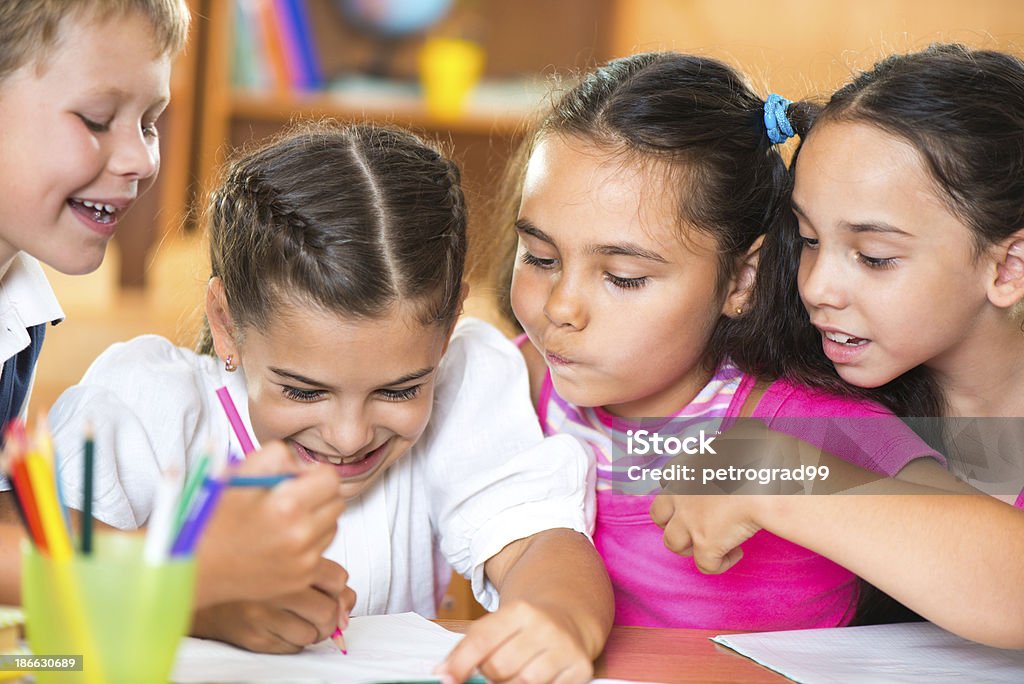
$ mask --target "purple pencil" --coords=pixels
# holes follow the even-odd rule
[[[192,554],[200,535],[208,522],[212,514],[224,486],[223,479],[205,478],[202,488],[199,501],[193,506],[181,528],[172,546],[170,553],[171,557]]]

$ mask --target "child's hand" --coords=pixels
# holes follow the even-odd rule
[[[346,585],[348,574],[340,565],[325,559],[320,559],[315,572],[316,580],[314,584],[300,591],[260,601],[242,601],[220,604],[197,610],[194,616],[192,634],[199,637],[217,639],[252,651],[268,653],[293,653],[331,636],[336,627],[347,628],[349,613],[356,600],[355,592]]]
[[[435,670],[435,674],[456,682],[464,682],[477,668],[489,681],[556,682],[566,684],[589,681],[594,673],[591,658],[587,655],[582,638],[571,621],[560,611],[549,611],[521,600],[502,604],[500,609],[473,622],[464,638]]]
[[[198,545],[199,574],[195,602],[196,607],[241,600],[261,600],[301,591],[312,585],[321,556],[336,534],[338,518],[345,506],[340,490],[340,479],[331,467],[302,467],[283,443],[273,443],[250,455],[236,472],[241,475],[270,475],[295,472],[297,476],[270,489],[248,488],[226,488],[206,533]]]
[[[693,557],[696,566],[702,573],[717,574],[727,571],[742,558],[743,552],[740,545],[762,528],[755,520],[753,512],[755,506],[773,497],[762,495],[677,495],[663,494],[656,497],[650,509],[651,519],[664,530],[664,543],[667,548],[680,555]]]

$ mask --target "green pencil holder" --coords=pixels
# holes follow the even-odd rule
[[[37,682],[75,682],[112,684],[168,681],[178,645],[190,625],[195,566],[192,558],[171,560],[159,565],[149,565],[143,559],[143,536],[138,534],[112,533],[96,535],[94,553],[88,556],[77,554],[69,561],[56,561],[38,552],[30,543],[23,546],[22,598],[28,643],[35,656],[46,656],[38,665],[61,665],[59,656],[81,655],[82,669],[77,671],[39,670],[34,672]]]

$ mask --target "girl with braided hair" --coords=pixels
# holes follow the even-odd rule
[[[159,474],[171,468],[189,469],[204,449],[229,450],[235,441],[213,394],[225,384],[239,405],[243,420],[259,441],[282,440],[312,469],[333,470],[347,505],[324,555],[350,589],[327,595],[316,586],[304,593],[220,604],[196,614],[195,632],[257,650],[294,651],[329,636],[339,617],[412,611],[433,617],[452,567],[469,578],[478,601],[496,613],[477,621],[437,672],[459,682],[478,668],[492,680],[585,681],[610,629],[612,606],[607,574],[586,535],[585,492],[588,463],[580,446],[570,437],[544,439],[529,404],[527,371],[518,350],[495,329],[475,319],[457,322],[465,296],[466,215],[457,167],[428,144],[402,130],[362,125],[317,124],[296,130],[230,164],[209,205],[211,273],[206,300],[207,325],[195,352],[150,335],[108,349],[50,413],[56,445],[65,455],[65,486],[75,491],[81,422],[87,415],[110,457],[100,466],[94,514],[119,528],[143,524],[152,510]]]

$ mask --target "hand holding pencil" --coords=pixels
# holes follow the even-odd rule
[[[340,494],[337,475],[330,468],[306,468],[299,465],[285,445],[271,442],[233,470],[233,476],[261,478],[285,474],[295,476],[270,488],[256,487],[229,487],[224,490],[219,506],[199,546],[199,577],[196,600],[196,606],[243,599],[258,600],[301,590],[313,584],[315,567],[337,531],[337,520],[344,509],[344,500]]]
[[[330,636],[339,623],[347,627],[347,616],[355,601],[355,594],[347,585],[347,574],[340,565],[321,558],[316,569],[314,583],[300,591],[257,601],[239,601],[215,605],[195,611],[192,635],[220,640],[254,651],[268,653],[295,653]]]
[[[227,388],[221,386],[216,393],[225,417],[247,458],[243,460],[231,459],[234,464],[243,463],[243,467],[233,470],[228,480],[230,488],[253,487],[272,487],[275,494],[266,496],[282,498],[282,491],[290,492],[301,488],[295,481],[297,474],[294,470],[294,464],[272,464],[272,446],[261,455],[248,459],[254,452],[253,440]],[[299,593],[318,592],[312,596],[323,603],[323,595],[336,601],[338,612],[331,611],[334,616],[332,639],[343,654],[348,652],[341,629],[348,624],[348,614],[355,601],[355,593],[346,587],[347,575],[342,567],[318,557],[318,566],[322,568],[334,566],[338,571],[331,572],[326,581],[313,582]],[[334,538],[337,528],[337,519],[344,507],[336,475],[332,469],[311,469],[318,472],[330,471],[335,480],[334,495],[330,498],[343,508],[325,521],[330,527],[329,534],[324,540],[322,549],[317,552],[317,557],[324,551]],[[278,614],[280,624],[271,634],[281,637],[290,622],[303,615],[301,609],[291,608],[287,614]],[[222,623],[216,616],[224,610],[211,610],[205,622],[215,632]],[[247,499],[254,501],[260,499],[258,494],[236,494],[233,498],[239,500]],[[250,605],[249,610],[265,609],[270,617],[275,614],[271,606]],[[259,635],[246,634],[244,629],[239,638],[245,641],[259,639]],[[267,473],[251,472],[252,468],[268,468]],[[316,627],[315,634],[319,636],[322,630]],[[228,624],[227,629],[232,630],[238,627]],[[310,605],[307,600],[301,603],[302,607]],[[318,478],[330,480],[332,478],[322,475]],[[298,500],[308,504],[309,498]],[[294,506],[288,506],[288,511],[296,510]],[[317,507],[313,511],[322,511],[323,507]],[[284,498],[282,506],[289,501]],[[291,560],[293,556],[285,556]]]

